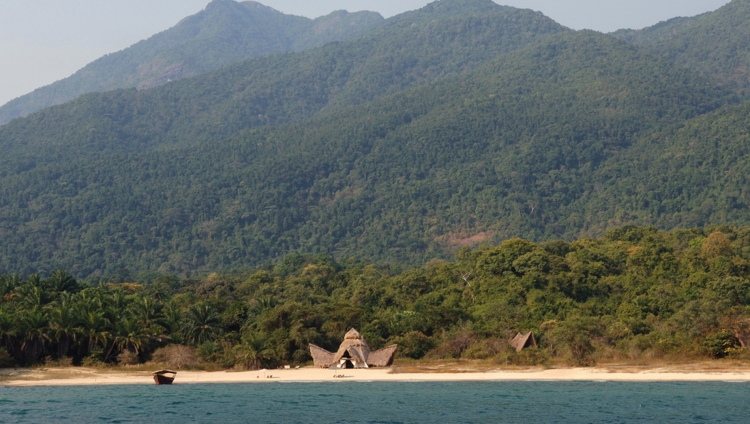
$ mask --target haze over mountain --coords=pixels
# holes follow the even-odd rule
[[[653,50],[660,55],[699,72],[717,83],[735,90],[746,98],[750,95],[748,91],[750,84],[750,35],[750,0],[734,0],[715,11],[688,18],[677,18],[640,30],[621,30],[611,34],[616,37]]]
[[[15,99],[0,107],[0,125],[47,107],[63,103],[86,93],[126,88],[150,88],[172,81],[196,75],[253,57],[291,51],[300,51],[334,41],[356,38],[382,25],[385,19],[375,12],[349,13],[342,10],[316,19],[287,15],[253,1],[238,3],[232,0],[213,0],[204,10],[183,20],[174,27],[119,52],[105,55],[67,78]]]
[[[518,49],[548,35],[563,32],[565,28],[536,12],[501,7],[489,0],[453,1],[391,18],[382,28],[359,40],[339,43],[292,55],[269,56],[230,66],[199,77],[176,82],[149,91],[123,90],[88,95],[61,107],[47,109],[25,119],[15,121],[0,128],[0,147],[6,153],[0,162],[17,163],[20,156],[26,168],[103,153],[146,150],[166,145],[214,141],[250,128],[305,120],[320,113],[328,113],[394,93],[414,85],[423,84],[469,71],[502,53]]]
[[[747,107],[732,89],[654,49],[590,31],[570,31],[536,12],[498,6],[489,0],[444,0],[390,19],[362,37],[300,52],[256,58],[152,89],[92,93],[0,127],[0,238],[0,271],[37,272],[62,266],[81,276],[126,275],[145,270],[174,273],[228,270],[266,263],[291,252],[330,253],[339,257],[358,256],[382,263],[412,264],[453,255],[458,248],[519,236],[538,241],[601,234],[609,228],[633,223],[663,227],[750,223],[750,197],[745,192]],[[733,39],[717,42],[715,50],[727,50]]]

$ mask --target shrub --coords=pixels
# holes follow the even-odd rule
[[[731,354],[735,351],[740,349],[741,347],[736,337],[730,332],[726,331],[722,331],[705,338],[702,345],[709,355],[715,358],[722,358]]]
[[[73,358],[69,357],[64,357],[57,359],[53,359],[49,356],[45,358],[45,365],[49,367],[69,367],[73,366]]]
[[[15,361],[13,357],[9,354],[5,348],[0,348],[0,368],[9,368],[15,366]]]
[[[496,356],[509,347],[508,341],[500,338],[491,338],[474,342],[463,354],[464,357],[471,359],[488,359]]]
[[[95,347],[90,353],[90,355],[82,359],[82,365],[85,367],[99,367],[104,365],[104,361],[102,359],[104,356],[104,350],[100,347]]]
[[[128,351],[130,350],[126,350],[117,356],[117,360],[120,365],[137,365],[140,361],[138,357],[135,353]]]
[[[507,358],[507,363],[513,365],[530,366],[546,364],[549,360],[549,356],[547,350],[534,347],[524,349],[520,352],[515,352],[515,349]]]
[[[184,367],[192,367],[196,365],[198,358],[194,349],[183,345],[170,345],[158,349],[153,353],[152,358],[153,362],[165,364],[170,368],[180,369]]]
[[[469,328],[464,327],[459,329],[451,334],[447,334],[438,346],[428,354],[429,357],[437,359],[455,359],[459,358],[471,347],[475,344],[475,336],[472,330]]]
[[[592,343],[592,337],[600,334],[601,330],[600,326],[596,319],[589,317],[574,317],[556,324],[549,330],[547,343],[553,346],[563,346],[567,348],[569,354],[568,359],[571,364],[581,366],[594,365],[591,356],[595,349]]]
[[[81,365],[85,367],[99,367],[105,364],[101,361],[101,359],[96,356],[89,356],[82,359]]]
[[[434,347],[434,341],[422,333],[417,331],[411,331],[399,337],[394,338],[392,342],[399,345],[399,348],[397,352],[397,357],[407,357],[415,359],[421,359],[428,351]]]

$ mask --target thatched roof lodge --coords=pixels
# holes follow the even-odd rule
[[[510,343],[511,346],[515,347],[517,352],[521,352],[524,349],[528,347],[538,347],[532,331],[528,333],[524,334],[518,333],[512,340]]]
[[[321,368],[359,368],[384,367],[392,365],[394,356],[399,346],[395,344],[371,353],[369,346],[366,341],[357,330],[352,329],[346,333],[345,338],[337,352],[333,353],[310,343],[310,350],[315,366]]]

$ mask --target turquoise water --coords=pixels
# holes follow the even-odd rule
[[[338,382],[334,383],[289,383],[209,385],[64,387],[24,388],[0,387],[0,422],[38,423],[53,422],[107,422],[111,423],[160,422],[401,423],[455,422],[460,423],[531,422],[620,423],[643,422],[675,423],[732,422],[750,422],[750,383],[626,383],[604,382],[524,382],[384,383]]]

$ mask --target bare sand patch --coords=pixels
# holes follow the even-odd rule
[[[174,384],[260,383],[293,382],[390,381],[394,382],[443,381],[630,381],[638,382],[683,381],[719,381],[750,382],[750,364],[737,364],[720,366],[712,363],[672,364],[653,366],[633,364],[609,364],[604,366],[584,368],[558,368],[526,367],[490,369],[474,364],[449,363],[445,364],[413,364],[383,369],[345,370],[333,370],[312,368],[263,370],[259,371],[179,371]],[[150,370],[72,368],[45,368],[4,370],[0,371],[0,386],[64,386],[154,384]]]

